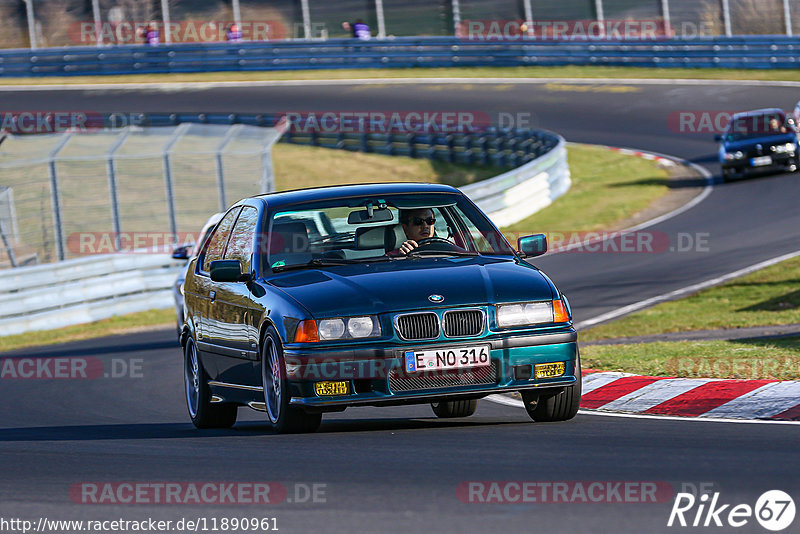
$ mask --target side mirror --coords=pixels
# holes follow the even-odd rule
[[[174,248],[172,254],[172,258],[179,260],[189,260],[189,253],[188,251],[191,245],[184,245]]]
[[[518,250],[523,257],[534,257],[542,255],[547,252],[547,239],[545,234],[536,234],[527,236],[518,238]]]
[[[216,260],[211,262],[210,267],[210,278],[216,282],[240,282],[247,281],[249,276],[241,272],[241,263],[237,260]]]
[[[723,140],[723,135],[719,134],[715,134],[714,139],[714,140],[718,142],[722,142]]]

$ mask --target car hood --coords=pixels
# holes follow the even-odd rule
[[[797,141],[797,136],[793,133],[788,133],[786,134],[774,135],[751,138],[735,141],[727,141],[723,143],[723,146],[726,151],[730,151],[741,150],[758,144],[767,145],[772,145]]]
[[[552,299],[557,295],[548,279],[534,267],[508,259],[481,257],[405,259],[392,262],[346,265],[320,269],[309,269],[281,274],[269,279],[268,284],[285,292],[307,309],[315,317],[329,317],[448,307],[491,304],[505,302]],[[432,295],[440,295],[445,299],[437,304],[428,299]]]

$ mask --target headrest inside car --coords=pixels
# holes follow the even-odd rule
[[[301,222],[286,222],[273,224],[268,240],[269,244],[268,249],[271,254],[283,252],[290,253],[307,252],[309,247],[309,241],[306,226]]]
[[[372,250],[377,249],[386,250],[386,238],[387,230],[391,228],[390,226],[379,226],[375,227],[360,227],[356,229],[355,242],[357,250]]]

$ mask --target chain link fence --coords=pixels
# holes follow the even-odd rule
[[[0,146],[0,266],[17,266],[61,260],[87,255],[190,242],[212,213],[221,211],[238,199],[275,189],[270,148],[280,137],[280,130],[246,125],[183,124],[169,127],[147,127],[131,126],[114,131],[82,132],[10,136]]]
[[[373,37],[384,38],[407,36],[452,36],[460,33],[464,23],[470,21],[659,21],[672,29],[665,34],[683,37],[736,35],[791,35],[800,32],[800,0],[559,0],[411,0],[274,0],[267,3],[260,0],[165,0],[146,2],[135,0],[0,0],[0,48],[56,47],[63,46],[225,41],[239,38],[228,32],[235,23],[244,41],[345,38],[353,36],[352,27],[342,23],[361,21],[367,24]]]

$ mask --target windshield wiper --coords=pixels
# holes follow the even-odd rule
[[[469,251],[452,251],[430,250],[413,250],[404,256],[406,257],[413,258],[417,258],[425,256],[478,256],[480,253]],[[403,257],[402,255],[397,257]]]
[[[379,256],[377,257],[363,258],[357,259],[335,258],[315,258],[306,263],[283,265],[279,265],[272,268],[273,272],[281,272],[291,270],[308,268],[313,267],[320,267],[346,265],[368,263],[375,262],[392,261],[397,258],[385,256]]]

